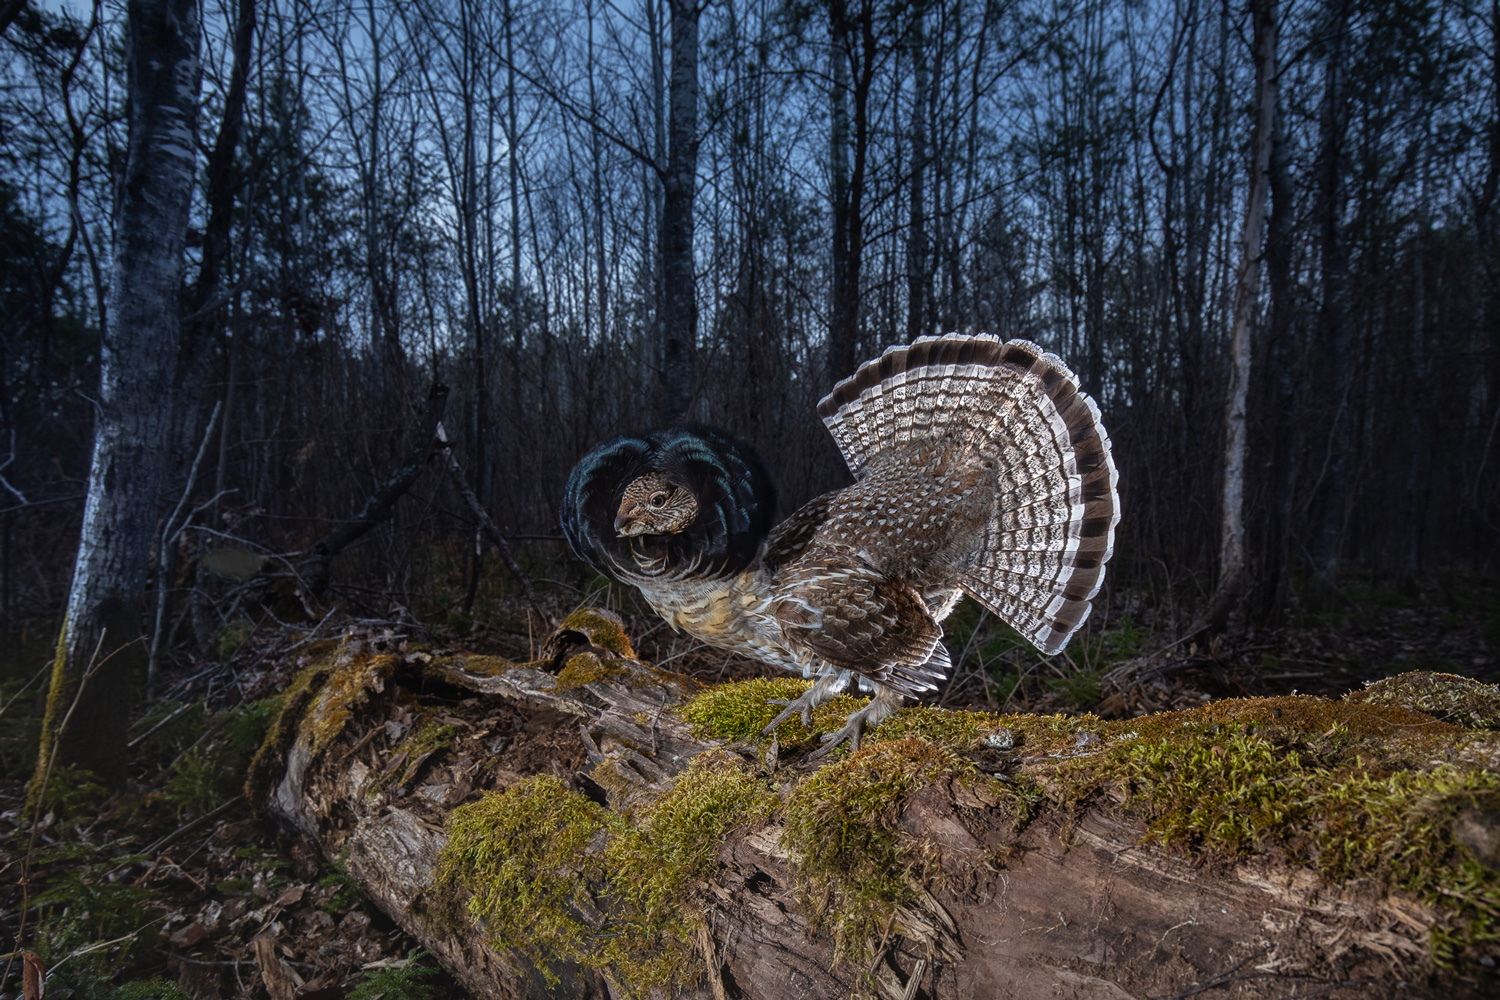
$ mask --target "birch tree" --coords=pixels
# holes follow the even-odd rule
[[[1252,360],[1251,335],[1258,298],[1276,103],[1276,0],[1256,0],[1253,7],[1256,76],[1255,81],[1255,121],[1252,143],[1252,164],[1242,236],[1241,258],[1234,298],[1231,344],[1231,380],[1225,408],[1225,450],[1221,497],[1221,533],[1218,585],[1206,615],[1210,628],[1221,628],[1243,587],[1246,567],[1245,474],[1248,429],[1246,412]]]
[[[130,0],[127,10],[126,65],[129,106],[129,145],[115,205],[116,224],[107,305],[101,340],[101,370],[93,454],[82,531],[65,618],[59,635],[32,798],[38,797],[58,765],[78,765],[110,781],[123,778],[125,736],[133,670],[145,660],[141,639],[144,586],[160,488],[171,435],[179,329],[178,311],[191,192],[195,176],[200,31],[197,5],[191,0]]]

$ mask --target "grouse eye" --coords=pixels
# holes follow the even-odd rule
[[[667,493],[661,492],[657,492],[650,497],[649,502],[653,508],[660,508],[666,505],[667,499]]]

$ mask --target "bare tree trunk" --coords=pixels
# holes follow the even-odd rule
[[[910,228],[907,249],[908,315],[907,320],[907,336],[910,341],[932,331],[927,324],[927,305],[930,280],[929,241],[925,187],[928,181],[926,167],[928,159],[928,124],[927,120],[929,79],[928,56],[923,22],[924,12],[920,4],[913,14],[910,45],[914,72],[914,84],[910,142]]]
[[[828,375],[835,379],[851,373],[855,357],[854,342],[857,336],[857,276],[853,295],[849,290],[850,248],[850,206],[849,147],[850,143],[848,26],[843,0],[834,0],[830,5],[829,57],[831,68],[831,119],[830,138],[832,243],[831,247],[832,293],[830,304],[830,328],[827,350]]]
[[[867,0],[853,19],[848,12],[847,0],[834,0],[830,7],[831,56],[833,63],[833,114],[831,147],[834,164],[834,186],[832,212],[832,292],[827,355],[828,379],[839,379],[851,374],[859,358],[860,280],[864,242],[863,196],[870,137],[869,97],[875,69],[873,12]],[[853,123],[849,118],[849,101],[853,102]]]
[[[1280,613],[1289,584],[1292,523],[1302,431],[1297,415],[1296,346],[1294,339],[1295,295],[1292,278],[1292,256],[1295,237],[1295,191],[1289,168],[1284,116],[1277,115],[1274,123],[1268,188],[1272,204],[1265,252],[1270,301],[1269,362],[1272,374],[1270,415],[1273,443],[1270,454],[1272,491],[1267,532],[1266,562],[1258,576],[1262,588],[1261,615],[1274,620]]]
[[[1337,585],[1345,502],[1345,455],[1348,439],[1346,410],[1350,401],[1352,378],[1349,361],[1348,301],[1347,293],[1348,261],[1343,231],[1344,186],[1342,177],[1343,113],[1343,58],[1348,20],[1348,0],[1332,0],[1325,32],[1328,38],[1324,88],[1319,125],[1319,217],[1323,301],[1321,316],[1324,382],[1330,407],[1325,454],[1321,472],[1321,514],[1313,539],[1317,590],[1326,594]]]
[[[1205,616],[1210,629],[1221,629],[1244,587],[1246,572],[1246,539],[1244,505],[1248,393],[1251,371],[1251,333],[1257,307],[1276,101],[1276,47],[1277,41],[1276,0],[1259,0],[1254,4],[1256,83],[1256,119],[1252,141],[1253,159],[1242,240],[1242,256],[1234,302],[1231,348],[1231,381],[1225,409],[1225,450],[1221,500],[1221,532],[1218,585]]]
[[[133,670],[143,663],[143,593],[160,486],[171,435],[179,330],[178,310],[187,222],[195,173],[200,29],[196,4],[188,0],[130,0],[127,19],[126,60],[130,112],[128,153],[116,205],[116,230],[109,289],[108,322],[103,331],[96,433],[81,539],[47,703],[37,770],[30,794],[36,800],[57,765],[77,764],[110,781],[124,778],[124,745]]]
[[[598,320],[598,329],[602,341],[608,341],[611,331],[609,320],[608,259],[606,248],[604,224],[605,215],[603,148],[603,137],[599,129],[592,129],[590,135],[590,182],[592,202]],[[588,25],[588,88],[590,115],[596,117],[600,114],[595,56],[594,11],[591,5],[587,9]],[[510,88],[511,114],[514,119],[514,86]],[[513,277],[515,281],[519,282],[519,272],[515,271]],[[512,189],[514,193],[514,171],[512,177]],[[512,166],[516,162],[513,153]]]
[[[189,460],[196,443],[197,417],[211,370],[215,340],[222,342],[228,357],[214,495],[223,493],[240,345],[224,336],[233,295],[228,283],[236,198],[240,188],[235,162],[243,131],[249,70],[254,50],[257,17],[255,0],[240,0],[237,6],[232,69],[217,137],[205,165],[206,183],[202,262],[189,299],[190,318],[184,325],[178,362],[177,436],[176,453],[179,461]],[[204,587],[209,572],[200,561],[190,598],[195,623],[205,620],[210,613]],[[163,545],[158,580],[170,580],[176,577],[177,547]],[[198,556],[203,555],[204,537],[198,539]]]
[[[696,371],[697,307],[693,238],[698,142],[697,129],[699,8],[696,0],[670,0],[671,64],[669,90],[668,159],[663,176],[664,193],[659,248],[663,288],[659,311],[659,380],[655,398],[657,423],[670,424],[684,420],[691,405]]]

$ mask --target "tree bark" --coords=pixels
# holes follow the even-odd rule
[[[696,374],[697,310],[694,247],[694,210],[697,177],[698,49],[700,9],[696,0],[670,0],[671,60],[669,89],[668,160],[662,176],[663,201],[659,248],[663,288],[659,309],[659,381],[656,396],[656,421],[664,426],[685,420],[691,405]]]
[[[1242,240],[1242,256],[1234,300],[1231,345],[1231,377],[1224,418],[1225,434],[1224,472],[1221,487],[1221,530],[1218,583],[1205,616],[1209,630],[1220,631],[1246,587],[1245,470],[1247,446],[1247,405],[1251,373],[1251,334],[1257,313],[1276,100],[1277,0],[1260,0],[1254,5],[1256,84],[1256,117],[1252,141],[1253,158]]]
[[[133,671],[144,664],[143,629],[144,590],[159,493],[171,438],[185,239],[195,169],[200,30],[196,4],[188,0],[130,0],[127,17],[126,66],[129,101],[129,147],[115,207],[116,227],[105,324],[101,339],[101,371],[94,447],[81,537],[46,708],[37,770],[30,794],[35,801],[57,766],[75,764],[111,781],[124,779],[124,745]]]
[[[1343,174],[1344,110],[1343,62],[1349,18],[1349,0],[1329,0],[1324,90],[1319,114],[1318,195],[1322,287],[1321,334],[1324,372],[1321,380],[1326,398],[1327,436],[1320,477],[1321,506],[1312,544],[1316,590],[1326,597],[1337,585],[1345,509],[1346,452],[1349,440],[1347,411],[1352,387],[1348,309],[1348,257],[1342,217],[1345,203]]]
[[[1290,583],[1291,539],[1303,429],[1298,418],[1296,346],[1294,334],[1295,290],[1292,278],[1292,256],[1294,251],[1296,199],[1293,180],[1290,174],[1284,116],[1277,115],[1274,123],[1269,178],[1269,193],[1272,205],[1265,248],[1267,279],[1270,302],[1268,357],[1272,375],[1270,417],[1273,439],[1270,456],[1272,490],[1267,529],[1266,561],[1258,575],[1261,589],[1260,612],[1265,619],[1278,622]]]
[[[830,323],[826,352],[829,384],[852,374],[859,359],[860,286],[864,243],[864,190],[870,138],[869,99],[875,69],[873,13],[868,0],[852,15],[847,0],[834,0],[830,5],[830,52],[833,76],[830,151],[832,163],[832,289],[829,307]]]
[[[350,635],[333,655],[303,674],[247,785],[253,803],[339,859],[367,896],[439,959],[476,998],[616,997],[625,972],[612,966],[595,970],[496,943],[463,907],[444,901],[438,875],[450,809],[482,798],[504,801],[539,775],[555,777],[629,823],[667,794],[696,758],[707,752],[778,789],[781,806],[715,837],[712,873],[697,891],[702,919],[692,946],[704,963],[698,985],[666,992],[675,997],[810,998],[1027,998],[1057,996],[1106,1000],[1190,995],[1228,988],[1241,997],[1329,996],[1333,998],[1480,997],[1494,978],[1472,959],[1460,975],[1417,972],[1441,918],[1433,907],[1397,891],[1378,893],[1358,881],[1334,884],[1272,850],[1222,865],[1148,845],[1123,790],[1071,796],[1065,764],[1133,735],[1081,741],[1060,756],[1029,747],[1024,733],[1014,750],[973,750],[977,780],[937,779],[914,786],[895,803],[895,814],[872,817],[937,867],[920,891],[892,913],[872,962],[840,961],[817,896],[810,895],[781,810],[813,779],[829,775],[791,757],[696,735],[676,711],[698,685],[639,664],[609,613],[585,611],[568,620],[530,664],[511,664],[493,657],[408,651],[398,637]],[[1034,779],[1053,786],[1041,806],[1019,811],[1004,792]],[[1420,712],[1359,705],[1355,713],[1387,712],[1403,733],[1441,725]],[[607,919],[608,893],[577,901],[589,923]],[[442,746],[417,738],[414,716],[448,727]],[[839,766],[854,781],[858,754]]]
[[[910,133],[909,230],[907,245],[907,267],[908,301],[907,334],[909,342],[933,331],[928,324],[928,298],[931,283],[926,191],[928,180],[926,168],[929,159],[927,118],[930,80],[927,45],[924,35],[924,6],[920,3],[913,9],[910,47],[914,76],[913,102]]]

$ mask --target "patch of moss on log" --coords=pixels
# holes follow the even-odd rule
[[[787,797],[782,845],[793,853],[799,895],[815,925],[831,933],[835,960],[865,965],[893,928],[912,937],[922,936],[914,924],[925,891],[941,874],[939,853],[926,841],[896,827],[907,798],[920,787],[945,781],[999,784],[976,770],[973,764],[934,742],[914,737],[872,743],[796,784]],[[1030,805],[1018,795],[1013,804],[1023,811]]]
[[[717,867],[717,853],[731,830],[765,822],[778,800],[765,781],[750,774],[738,759],[722,751],[710,751],[696,757],[666,795],[634,826],[626,827],[613,838],[604,852],[612,911],[620,932],[602,951],[607,962],[620,969],[631,986],[644,990],[696,985],[703,965],[693,946],[704,908],[699,893]]]
[[[737,758],[717,750],[697,756],[669,790],[634,824],[606,811],[550,775],[531,778],[505,793],[492,793],[453,812],[436,882],[436,897],[449,907],[462,905],[498,946],[517,949],[553,980],[548,964],[560,960],[602,969],[623,990],[634,994],[696,985],[703,969],[693,944],[701,906],[696,897],[714,872],[718,850],[731,829],[764,822],[778,800],[765,783],[748,772]]]
[[[1420,671],[1407,673],[1375,682],[1364,689],[1347,695],[1346,700],[1371,704],[1401,706],[1424,712],[1444,721],[1471,728],[1500,730],[1500,685],[1489,684],[1452,674]]]
[[[1030,753],[1059,752],[1074,745],[1079,732],[1099,730],[1103,724],[1092,716],[1043,716],[946,710],[912,705],[866,733],[869,742],[920,737],[957,752],[984,748],[1005,749],[1024,744]],[[764,677],[714,686],[696,695],[680,709],[695,737],[764,746],[771,741],[761,733],[781,709],[770,699],[793,700],[807,690],[812,682],[793,677]],[[839,730],[849,714],[867,701],[845,695],[817,707],[813,713],[813,730],[805,730],[798,718],[789,719],[776,731],[782,747],[791,750],[819,745],[819,735]],[[849,753],[842,749],[834,751],[835,757]]]
[[[284,771],[286,756],[297,739],[303,737],[315,755],[325,749],[342,732],[355,708],[368,699],[369,691],[382,691],[385,682],[403,662],[400,657],[389,654],[367,654],[361,642],[341,642],[327,657],[301,670],[281,694],[280,705],[249,767],[244,792],[254,811],[260,811]]]
[[[618,662],[607,662],[591,651],[573,655],[556,677],[555,691],[562,692],[575,689],[585,685],[615,677],[630,676],[632,672]]]
[[[439,906],[461,904],[483,926],[493,943],[518,950],[544,971],[556,957],[575,962],[590,952],[588,945],[597,927],[587,876],[598,871],[597,853],[591,846],[596,836],[613,822],[605,810],[550,775],[537,775],[503,793],[486,793],[481,799],[454,810],[448,821],[449,838],[440,860],[435,886]],[[549,981],[556,982],[555,975],[547,970]]]
[[[780,706],[770,703],[772,699],[793,700],[807,690],[811,682],[788,676],[778,677],[761,677],[714,686],[696,695],[682,707],[681,713],[696,737],[735,743],[755,743],[762,740],[762,732],[780,710]],[[827,725],[846,715],[852,700],[840,698],[818,707],[814,712],[815,724]],[[803,732],[799,719],[790,719],[779,733],[783,741],[794,743]]]
[[[1044,796],[1062,807],[1119,800],[1121,810],[1145,823],[1147,841],[1212,862],[1265,854],[1314,869],[1330,886],[1367,878],[1384,891],[1403,890],[1435,908],[1441,917],[1429,941],[1433,963],[1450,968],[1500,956],[1500,876],[1453,834],[1457,817],[1500,812],[1500,735],[1494,734],[1500,689],[1453,675],[1418,673],[1388,679],[1338,701],[1306,696],[1228,699],[1190,710],[1128,720],[906,709],[868,731],[860,753],[835,752],[833,763],[795,786],[787,796],[788,830],[782,842],[803,857],[799,870],[809,907],[831,927],[841,957],[860,956],[873,935],[935,875],[929,854],[891,826],[904,798],[925,782],[979,777],[963,754],[984,747],[1013,751],[1032,784],[1006,787],[1006,803],[1024,818]],[[697,736],[762,745],[761,731],[779,709],[768,700],[795,698],[809,682],[784,677],[756,679],[714,687],[689,701],[681,711]],[[843,697],[814,711],[814,732],[833,731],[860,701]],[[779,731],[788,750],[816,741],[794,718]]]
[[[566,618],[554,634],[554,638],[572,631],[581,634],[592,645],[628,659],[637,658],[621,620],[610,612],[595,608],[585,608],[575,611]]]
[[[1453,839],[1453,821],[1465,809],[1493,809],[1500,801],[1500,778],[1488,764],[1500,753],[1500,735],[1470,732],[1402,707],[1289,695],[1281,698],[1231,699],[1187,711],[1106,724],[1099,749],[1036,772],[1054,798],[1081,801],[1106,788],[1123,797],[1123,809],[1145,822],[1148,840],[1211,862],[1269,853],[1317,871],[1329,885],[1367,878],[1386,891],[1401,889],[1433,907],[1441,915],[1429,941],[1434,964],[1452,968],[1500,951],[1500,879]]]
[[[335,666],[310,709],[304,716],[302,725],[312,751],[319,754],[341,734],[356,708],[367,701],[370,691],[383,691],[384,684],[402,664],[401,658],[392,654],[378,654],[366,657],[356,654],[335,657]]]
[[[245,797],[253,812],[259,813],[284,772],[286,757],[297,736],[303,714],[326,680],[332,668],[331,661],[321,661],[299,671],[279,697],[279,706],[269,724],[265,735],[248,768],[244,789]]]

